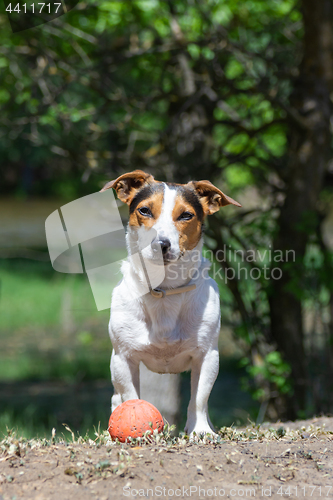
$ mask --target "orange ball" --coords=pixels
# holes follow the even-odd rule
[[[108,430],[113,441],[117,439],[121,442],[125,442],[128,437],[135,438],[142,437],[146,431],[150,431],[151,435],[156,428],[160,433],[163,429],[164,425],[163,418],[157,408],[147,401],[138,399],[128,400],[117,407],[112,413],[109,420]],[[152,427],[148,424],[152,422]]]

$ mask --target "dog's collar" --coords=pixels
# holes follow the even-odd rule
[[[164,290],[159,288],[153,289],[149,286],[150,292],[151,295],[156,298],[164,298],[165,296],[183,293],[189,291],[196,289],[196,284],[191,284],[189,285],[185,285],[177,288],[169,289]]]
[[[149,289],[150,294],[154,297],[157,298],[164,298],[165,296],[183,293],[189,291],[196,289],[196,284],[186,285],[175,288],[170,289],[166,289],[166,290],[158,288],[154,289],[152,288],[148,273],[141,252],[139,248],[138,251],[140,257],[142,268],[143,268],[146,279]]]

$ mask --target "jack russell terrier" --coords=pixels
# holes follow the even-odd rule
[[[118,198],[129,206],[129,221],[126,237],[129,259],[123,262],[121,269],[123,278],[113,291],[109,329],[113,350],[111,358],[111,376],[114,389],[112,400],[112,411],[123,402],[132,399],[139,399],[139,365],[142,361],[150,371],[161,373],[179,373],[191,369],[191,397],[188,408],[185,432],[191,436],[206,433],[214,435],[214,429],[208,416],[208,399],[219,370],[218,338],[220,329],[220,304],[217,283],[207,275],[211,263],[202,256],[203,237],[202,232],[205,217],[218,211],[220,207],[230,204],[242,206],[206,180],[190,182],[186,184],[175,184],[156,181],[153,176],[139,169],[121,176],[105,185],[102,191],[112,188],[116,191]],[[142,262],[143,255],[147,264],[157,262],[156,268],[163,268],[163,280],[157,290],[152,287],[149,276]],[[136,293],[142,286],[146,287],[142,293]],[[139,253],[140,259],[131,258]]]

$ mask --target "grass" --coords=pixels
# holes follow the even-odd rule
[[[109,311],[97,311],[86,275],[67,275],[54,272],[50,264],[46,263],[15,259],[0,261],[1,296],[0,302],[0,379],[6,380],[33,378],[46,378],[59,377],[62,373],[67,378],[74,378],[84,364],[88,377],[89,372],[92,377],[104,376],[99,368],[101,359],[99,355],[90,365],[91,352],[95,350],[99,353],[111,348],[107,333]]]
[[[12,409],[0,413],[0,440],[4,438],[8,433],[8,431],[25,439],[48,439],[51,434],[52,429],[56,429],[59,434],[63,434],[65,422],[59,425],[53,414],[49,412],[41,417],[39,408],[31,404],[25,408],[21,414],[17,414],[17,412]],[[85,435],[88,439],[94,439],[96,428],[107,429],[108,423],[107,412],[95,410],[93,413],[89,412],[86,413],[79,429],[75,429],[75,436]],[[67,435],[66,439],[70,439]]]
[[[59,328],[66,315],[66,311],[70,310],[74,321],[78,323],[90,317],[100,315],[108,316],[108,311],[97,312],[93,296],[86,275],[71,275],[59,273],[53,270],[50,263],[19,259],[3,259],[0,263],[1,295],[0,304],[0,313],[1,317],[0,330],[2,336],[8,334],[14,330],[28,329],[32,327],[45,329],[55,327]]]
[[[83,434],[89,428],[88,434],[93,435],[95,425],[101,422],[105,429],[110,405],[110,396],[105,404],[83,407],[82,414],[78,416],[70,403],[70,394],[72,390],[81,391],[74,385],[87,381],[102,380],[110,381],[110,371],[109,367],[111,346],[107,331],[109,310],[98,312],[86,276],[61,274],[53,271],[50,263],[21,259],[0,260],[1,293],[0,298],[0,381],[0,436],[5,435],[7,427],[14,428],[21,435],[27,438],[48,436],[52,427],[58,427],[62,424],[61,415],[70,423],[75,425]],[[39,381],[42,389],[44,381],[57,381],[67,384],[69,396],[66,400],[68,405],[68,414],[63,408],[61,397],[48,397],[44,390],[44,395],[25,396],[19,386],[24,387],[27,382]],[[68,418],[74,413],[76,418]]]
[[[56,434],[53,429],[47,437],[40,438],[36,437],[29,439],[13,430],[8,428],[5,436],[0,441],[0,454],[7,456],[15,454],[21,456],[31,449],[38,447],[50,446],[56,444],[69,444],[78,446],[84,443],[93,447],[104,445],[110,449],[116,447],[123,449],[140,446],[169,448],[189,445],[190,439],[183,431],[178,437],[173,434],[174,427],[166,423],[161,433],[155,429],[152,434],[149,430],[143,437],[131,439],[126,443],[121,443],[117,440],[112,441],[107,430],[102,430],[98,425],[90,436],[87,432],[84,436],[74,432],[64,423],[63,433]],[[310,439],[324,437],[332,439],[333,431],[325,429],[325,425],[316,425],[312,423],[294,428],[290,428],[286,426],[272,427],[262,427],[251,422],[246,426],[239,428],[225,426],[220,428],[216,437],[209,435],[194,436],[193,444],[206,444],[213,443],[220,444],[226,442],[281,441],[295,441],[304,439],[304,434]]]

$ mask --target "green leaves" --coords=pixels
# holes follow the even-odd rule
[[[251,365],[248,358],[243,358],[241,365],[245,367],[250,377],[254,380],[262,379],[261,381],[255,388],[251,389],[254,398],[262,401],[269,398],[272,392],[276,391],[280,394],[290,394],[292,391],[292,384],[290,379],[291,369],[289,365],[282,358],[280,352],[276,351],[272,351],[263,358],[256,356],[255,362]],[[271,386],[269,389],[264,387],[263,381]],[[250,387],[248,384],[247,386],[248,390]]]
[[[231,59],[227,64],[225,68],[225,74],[227,78],[232,80],[238,77],[244,73],[244,68],[242,64],[238,61],[235,59]]]
[[[63,150],[71,160],[71,169],[83,173],[90,168],[85,151],[93,150],[97,152],[95,173],[102,172],[108,164],[99,153],[109,149],[121,169],[149,166],[153,168],[160,163],[178,165],[180,157],[184,178],[207,165],[223,168],[224,179],[235,190],[257,181],[257,171],[264,176],[266,162],[283,155],[287,134],[281,125],[274,125],[276,120],[281,120],[280,110],[267,98],[272,82],[278,82],[275,62],[267,64],[266,49],[275,47],[277,38],[290,21],[285,13],[290,11],[292,3],[283,1],[268,3],[259,1],[217,0],[190,4],[184,0],[177,0],[170,5],[162,0],[125,0],[121,2],[88,0],[83,8],[72,9],[69,13],[46,25],[26,32],[25,36],[11,35],[4,29],[0,34],[0,104],[7,104],[0,117],[0,154],[5,158],[9,155],[7,144],[1,137],[15,136],[13,146],[21,159],[28,156],[33,163],[41,161],[41,166],[54,160],[61,172],[69,168],[66,157],[53,152]],[[285,38],[279,50],[283,52],[293,45]],[[143,155],[158,143],[158,154]],[[44,145],[37,156],[36,144]],[[59,181],[57,175],[55,183],[48,183],[48,190]],[[3,25],[7,18],[0,16]],[[233,174],[231,165],[236,165]]]

